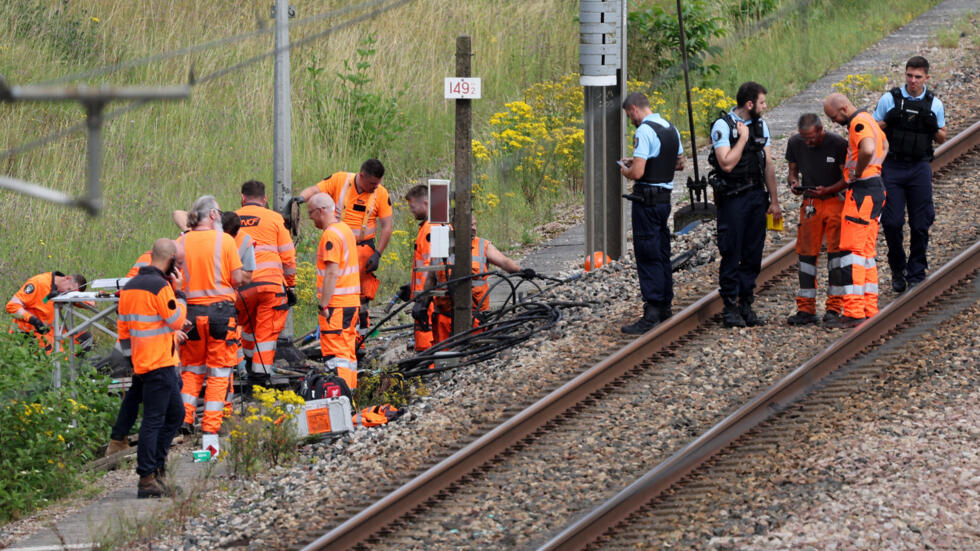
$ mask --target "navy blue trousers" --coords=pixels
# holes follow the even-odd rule
[[[182,382],[175,367],[163,367],[133,377],[141,379],[143,410],[143,421],[140,429],[137,450],[137,473],[141,476],[145,476],[165,466],[166,457],[173,439],[182,423],[184,416],[184,408],[180,393]]]
[[[768,196],[765,190],[752,190],[733,197],[725,198],[717,202],[717,228],[719,253],[721,257],[719,279],[721,297],[732,299],[739,297],[752,298],[757,280],[760,271],[766,231],[766,221],[765,214],[768,207]]]
[[[673,298],[672,275],[670,253],[670,234],[667,223],[671,208],[670,202],[652,206],[642,205],[637,202],[632,202],[632,223],[634,248],[641,293],[643,300],[661,306],[669,306]]]
[[[886,159],[882,168],[882,177],[887,195],[880,222],[888,248],[887,258],[892,273],[896,275],[904,275],[909,282],[915,283],[924,280],[927,267],[927,251],[929,230],[935,219],[935,213],[932,192],[932,171],[928,161],[917,161],[909,162]],[[907,258],[904,248],[903,239],[906,209],[908,213],[908,222],[910,233],[910,246]]]
[[[133,376],[131,385],[124,395],[120,407],[115,424],[112,429],[111,434],[111,438],[115,440],[122,440],[128,436],[138,417],[140,404],[142,400],[142,379]]]

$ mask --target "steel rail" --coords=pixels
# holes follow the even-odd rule
[[[498,454],[529,436],[593,393],[632,369],[644,360],[665,349],[722,311],[723,303],[717,288],[649,332],[569,381],[502,424],[440,462],[306,546],[305,550],[346,549],[363,542],[389,524],[409,512],[468,474],[485,464]],[[789,244],[765,258],[759,281],[770,281],[795,263],[795,245]]]
[[[800,366],[775,384],[752,399],[690,443],[595,509],[571,524],[539,547],[538,551],[582,549],[637,510],[655,499],[663,492],[717,453],[773,415],[782,411],[817,385],[824,378],[898,326],[931,301],[980,268],[980,240],[909,292],[882,309],[879,313],[842,336],[823,351]]]
[[[592,394],[637,366],[644,360],[668,348],[722,311],[723,302],[716,288],[652,330],[561,386],[503,423],[422,473],[304,547],[304,551],[347,549],[366,541],[392,523],[421,505],[512,446],[535,433]],[[795,243],[789,243],[764,259],[758,280],[761,287],[796,264]],[[937,170],[973,147],[970,135],[980,132],[980,121],[936,150],[933,168]],[[905,299],[927,291],[917,289]],[[862,327],[878,327],[876,323],[865,323]]]

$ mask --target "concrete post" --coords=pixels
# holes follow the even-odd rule
[[[272,10],[275,18],[274,46],[275,50],[274,81],[274,108],[273,209],[286,215],[284,211],[292,194],[291,165],[291,108],[289,30],[289,17],[296,14],[289,9],[288,0],[276,0]],[[293,322],[293,310],[290,309],[280,337],[291,339],[294,335]]]

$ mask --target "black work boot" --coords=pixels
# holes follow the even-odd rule
[[[645,333],[657,325],[662,320],[660,308],[656,305],[648,302],[644,304],[644,315],[634,323],[621,327],[622,333],[637,335]]]
[[[724,305],[722,316],[723,325],[726,327],[745,327],[746,323],[734,298],[723,297]]]
[[[818,322],[817,315],[801,311],[797,311],[794,315],[787,318],[787,323],[790,325],[797,326],[813,324]]]
[[[765,325],[766,321],[758,316],[752,309],[751,306],[753,301],[753,297],[741,297],[739,301],[739,311],[746,325],[750,327]]]

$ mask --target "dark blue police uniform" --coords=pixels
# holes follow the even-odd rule
[[[885,133],[889,143],[889,151],[882,167],[882,178],[887,196],[880,222],[888,248],[888,260],[892,275],[892,288],[898,292],[904,291],[906,284],[917,284],[926,277],[928,234],[935,217],[932,190],[932,173],[930,162],[933,158],[932,140],[937,131],[945,126],[944,109],[941,101],[925,88],[918,97],[912,97],[904,86],[895,88],[880,98],[873,115],[875,119],[886,123]],[[902,233],[907,209],[910,234],[910,249],[906,258]]]
[[[647,159],[643,175],[635,182],[632,195],[637,198],[631,208],[634,248],[642,297],[645,302],[659,308],[662,314],[669,311],[673,297],[672,276],[670,256],[670,232],[668,228],[668,219],[671,209],[671,194],[677,157],[683,153],[679,131],[657,113],[646,116],[635,131],[633,156]]]
[[[765,184],[766,153],[770,135],[768,127],[762,118],[743,120],[732,110],[713,123],[711,133],[713,148],[731,147],[738,139],[735,123],[740,121],[747,125],[750,134],[737,165],[729,172],[722,171],[712,150],[708,162],[715,168],[711,173],[717,207],[717,234],[719,253],[721,257],[719,275],[720,293],[726,304],[726,310],[734,309],[736,298],[744,311],[751,305],[757,278],[760,272],[766,229],[765,215],[769,204],[769,199]]]

